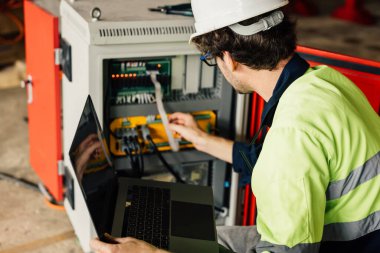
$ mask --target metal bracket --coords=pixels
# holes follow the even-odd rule
[[[71,83],[72,81],[72,71],[71,46],[64,38],[60,38],[60,48],[56,50],[56,60],[60,66],[61,69],[64,74]]]
[[[58,175],[60,176],[64,176],[65,174],[65,168],[63,160],[58,160],[57,164],[58,170]]]
[[[56,48],[55,50],[54,48],[54,53],[55,65],[61,65],[62,61],[62,52],[63,52],[62,48]]]
[[[27,89],[27,94],[28,98],[27,99],[27,103],[30,104],[33,102],[33,91],[32,80],[32,76],[30,75],[28,75],[26,80],[24,80],[20,82],[20,86]]]

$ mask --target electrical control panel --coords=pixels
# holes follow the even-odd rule
[[[217,128],[219,135],[229,136],[232,124],[231,115],[232,90],[230,86],[225,82],[220,72],[214,67],[210,67],[200,61],[199,55],[173,55],[167,54],[162,56],[133,58],[116,58],[103,60],[104,100],[104,129],[106,134],[116,170],[123,171],[130,169],[129,163],[127,139],[132,136],[138,138],[134,145],[141,145],[141,148],[134,148],[132,143],[130,147],[131,155],[141,151],[144,155],[146,171],[154,170],[160,163],[154,159],[154,155],[148,141],[144,140],[141,128],[146,128],[160,152],[170,160],[189,162],[204,160],[213,160],[214,158],[196,151],[192,144],[178,136],[174,136],[179,145],[179,152],[171,152],[170,141],[168,137],[168,132],[164,125],[158,112],[158,100],[162,101],[168,116],[174,112],[183,112],[192,114],[200,128],[208,133],[214,133]],[[155,71],[162,95],[157,99],[155,87],[150,74]]]
[[[112,105],[137,105],[152,104],[156,103],[156,98],[154,90],[154,85],[150,77],[149,73],[153,71],[157,71],[157,80],[161,86],[162,100],[165,102],[187,102],[199,100],[214,99],[220,99],[222,95],[222,83],[218,80],[216,68],[207,66],[206,64],[202,64],[198,55],[193,56],[185,55],[174,55],[176,56],[130,59],[112,59],[103,61],[106,68],[105,80],[109,84],[107,94],[110,94],[109,103]]]
[[[170,97],[171,93],[171,58],[156,58],[158,59],[120,60],[114,60],[110,62],[110,72],[109,76],[111,85],[111,102],[113,105],[132,104],[150,104],[156,102],[154,86],[148,73],[148,71],[158,71],[157,79],[160,83],[162,88],[162,93],[164,98]]]
[[[229,199],[231,174],[230,165],[194,148],[192,144],[174,134],[175,143],[179,145],[179,150],[175,152],[171,149],[167,128],[164,128],[166,116],[176,112],[192,113],[199,126],[206,132],[229,138],[234,138],[234,110],[235,98],[233,90],[216,67],[209,67],[200,60],[200,52],[188,43],[190,37],[195,31],[193,18],[181,16],[150,12],[149,8],[161,5],[180,4],[179,0],[149,0],[145,1],[133,0],[128,1],[128,8],[120,8],[127,5],[123,0],[102,1],[98,0],[87,0],[77,1],[61,0],[60,5],[60,20],[61,36],[65,43],[65,47],[70,49],[62,53],[71,71],[64,71],[62,78],[63,149],[64,165],[67,169],[67,173],[75,173],[68,158],[69,148],[75,133],[83,104],[90,93],[106,139],[115,173],[124,176],[133,176],[155,180],[162,176],[167,180],[174,180],[165,163],[169,164],[185,183],[212,186],[215,206],[219,208],[229,208],[230,203]],[[85,252],[89,251],[89,240],[94,237],[79,187],[75,181],[72,186],[74,193],[65,202],[66,210]],[[89,13],[96,7],[102,12],[101,19],[94,20]],[[225,224],[226,217],[218,212],[217,224]],[[152,141],[146,139],[144,133],[149,133]],[[165,111],[159,110],[160,102]],[[152,72],[156,76],[152,80]],[[158,81],[160,88],[156,89]]]
[[[142,147],[142,153],[153,153],[152,148],[147,140],[145,140],[143,130],[150,134],[159,151],[167,151],[171,150],[168,140],[160,115],[149,115],[147,116],[136,116],[114,119],[110,126],[110,145],[111,153],[116,156],[126,156],[125,147],[125,138],[137,136],[138,142]],[[191,113],[194,117],[199,127],[204,131],[210,134],[214,133],[216,120],[216,116],[214,112],[210,111],[203,111],[199,112],[195,112]],[[180,143],[180,149],[193,148],[193,144],[181,138],[180,136],[176,135],[175,138]]]

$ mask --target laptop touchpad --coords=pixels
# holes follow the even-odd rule
[[[171,214],[171,235],[173,236],[190,238],[195,239],[207,240],[214,241],[216,240],[215,236],[214,217],[213,207],[209,205],[191,203],[175,201],[172,201]]]

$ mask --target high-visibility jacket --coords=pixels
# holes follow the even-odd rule
[[[252,173],[252,190],[256,197],[258,213],[257,220],[257,229],[261,235],[261,239],[256,252],[318,252],[326,241],[348,241],[357,239],[380,229],[380,119],[363,94],[350,80],[338,72],[326,66],[319,66],[310,69],[301,77],[291,84],[282,96],[276,110],[271,128],[267,135],[260,155]]]

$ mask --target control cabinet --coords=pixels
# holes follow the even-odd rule
[[[66,184],[71,192],[66,192],[65,207],[83,249],[89,252],[89,241],[94,235],[79,184],[71,179],[74,173],[68,154],[87,95],[90,94],[104,131],[113,161],[113,165],[118,174],[149,179],[174,181],[148,141],[143,138],[143,131],[148,131],[160,153],[186,183],[212,186],[214,194],[214,203],[219,211],[216,211],[217,223],[225,224],[229,208],[231,169],[229,165],[206,154],[196,151],[191,144],[178,136],[173,136],[179,145],[179,150],[175,152],[171,148],[162,118],[162,113],[156,108],[159,101],[163,103],[167,115],[176,112],[192,113],[200,126],[207,132],[233,138],[234,128],[234,94],[232,88],[215,67],[210,67],[200,61],[198,51],[187,42],[194,31],[193,18],[149,12],[148,8],[160,5],[177,4],[179,1],[129,1],[115,0],[111,3],[103,1],[70,1],[62,0],[60,6],[61,50],[63,127],[63,162],[66,169]],[[131,161],[133,156],[139,156],[143,161],[144,171],[136,171]],[[91,14],[95,7],[102,13],[99,19],[93,18]],[[160,87],[159,96],[152,78],[154,72]]]

